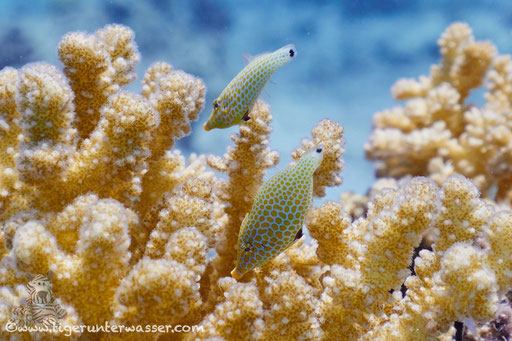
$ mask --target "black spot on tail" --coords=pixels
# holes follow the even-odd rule
[[[290,49],[289,52],[290,57],[294,57],[295,53],[296,52],[292,49]]]

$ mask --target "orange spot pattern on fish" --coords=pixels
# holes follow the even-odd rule
[[[204,124],[204,129],[208,131],[215,128],[226,128],[240,123],[245,114],[251,110],[263,88],[274,72],[280,67],[286,64],[296,56],[296,51],[294,45],[288,45],[270,53],[265,53],[254,58],[227,86],[213,103],[213,110],[208,120]]]
[[[297,234],[302,226],[312,200],[313,186],[313,174],[322,162],[323,154],[323,148],[319,146],[305,153],[297,163],[279,172],[267,181],[261,188],[256,196],[250,211],[246,216],[242,224],[238,240],[238,255],[237,264],[232,273],[233,278],[239,279],[250,270],[269,261],[294,243]]]

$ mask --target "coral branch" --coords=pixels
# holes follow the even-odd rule
[[[322,145],[325,149],[322,163],[314,175],[314,188],[313,192],[315,197],[321,197],[325,196],[325,187],[332,187],[340,185],[342,181],[340,174],[344,166],[344,162],[341,158],[344,152],[343,127],[334,121],[328,120],[322,120],[314,127],[312,132],[313,140],[304,139],[301,146],[292,153],[292,157],[297,160],[308,150],[316,146]]]

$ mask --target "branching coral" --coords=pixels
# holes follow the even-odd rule
[[[419,81],[399,80],[392,89],[395,99],[407,100],[405,106],[377,113],[374,119],[375,131],[365,147],[369,158],[377,160],[377,175],[399,177],[410,175],[427,175],[443,186],[439,197],[442,207],[433,225],[437,232],[432,251],[421,251],[415,269],[417,277],[409,277],[405,283],[408,289],[401,315],[393,318],[378,335],[384,339],[408,339],[403,336],[423,338],[447,329],[454,320],[464,321],[467,316],[481,322],[491,319],[497,308],[497,299],[511,287],[509,272],[510,226],[507,212],[495,213],[499,207],[495,203],[478,200],[479,190],[461,177],[449,177],[456,173],[472,178],[477,186],[490,198],[510,203],[508,166],[509,133],[510,95],[508,89],[510,56],[497,56],[493,45],[487,42],[475,42],[467,25],[459,23],[450,26],[442,36],[439,43],[443,57],[441,64],[432,67],[430,78],[420,77]],[[486,80],[489,91],[485,96],[488,102],[480,108],[466,102],[471,89],[480,86]],[[495,230],[499,230],[500,240],[496,240]],[[415,332],[408,333],[412,322]]]
[[[278,160],[278,154],[268,148],[268,139],[271,131],[270,124],[272,118],[268,104],[259,101],[251,113],[251,120],[240,127],[240,133],[232,136],[235,146],[228,149],[227,153],[221,158],[214,156],[209,157],[208,162],[211,167],[219,171],[227,173],[229,180],[218,184],[217,189],[219,198],[226,204],[225,211],[227,215],[227,220],[216,248],[218,255],[214,261],[215,276],[227,276],[234,266],[236,258],[236,244],[241,223],[245,215],[249,211],[258,189],[262,183],[265,170],[276,164]]]
[[[305,139],[302,142],[302,146],[297,149],[292,153],[292,157],[297,161],[307,151],[315,146],[323,145],[324,149],[324,157],[321,165],[314,175],[314,196],[319,197],[325,196],[325,187],[331,187],[340,185],[342,180],[339,174],[343,169],[344,162],[341,158],[344,152],[343,128],[336,122],[329,120],[322,120],[312,131],[313,140]]]
[[[400,177],[406,175],[427,175],[440,184],[451,174],[461,174],[474,180],[486,196],[494,198],[497,191],[497,200],[511,201],[509,191],[511,182],[509,168],[511,158],[510,97],[510,72],[512,66],[510,56],[496,56],[496,48],[490,42],[475,42],[467,24],[457,23],[450,26],[442,36],[439,42],[443,58],[440,64],[432,67],[430,77],[421,77],[418,81],[407,79],[399,80],[392,89],[393,96],[399,100],[406,100],[404,107],[398,107],[377,113],[374,118],[375,129],[365,148],[369,158],[377,161],[377,176]],[[478,107],[467,101],[470,91],[482,85],[486,81],[488,90],[485,105]]]
[[[76,109],[78,133],[81,138],[88,137],[100,119],[100,109],[108,100],[109,96],[119,91],[119,87],[127,84],[135,79],[134,68],[140,57],[133,39],[134,33],[129,29],[120,25],[110,25],[92,35],[84,33],[71,33],[63,37],[58,49],[58,54],[64,66],[64,71],[76,97],[74,101]]]
[[[131,29],[113,24],[91,35],[83,33],[72,33],[64,37],[59,47],[59,55],[64,65],[65,75],[53,66],[42,64],[27,65],[19,71],[8,69],[2,71],[4,79],[2,102],[5,107],[4,127],[8,132],[3,140],[7,157],[3,162],[3,188],[5,196],[14,191],[9,188],[29,187],[23,191],[35,191],[34,197],[43,196],[47,200],[26,203],[27,197],[7,203],[2,211],[9,215],[11,205],[34,206],[44,211],[60,210],[80,195],[92,192],[106,198],[112,198],[145,212],[160,198],[141,193],[152,191],[168,169],[170,174],[176,170],[165,151],[173,144],[173,140],[190,133],[190,120],[195,120],[203,105],[205,88],[201,80],[181,72],[172,72],[168,64],[160,63],[150,68],[144,82],[143,96],[121,91],[120,87],[135,79],[133,69],[139,58]],[[153,164],[158,165],[145,182],[145,176]],[[23,185],[12,179],[17,170]],[[172,189],[171,183],[163,191]],[[145,204],[136,204],[143,199]]]
[[[310,233],[264,266],[251,271],[239,282],[228,276],[236,257],[236,243],[242,219],[248,211],[268,169],[277,164],[279,155],[268,146],[272,119],[269,106],[260,100],[251,112],[250,121],[242,123],[224,157],[192,155],[187,160],[174,147],[174,141],[190,133],[190,121],[196,119],[204,104],[205,87],[201,80],[159,61],[151,66],[143,79],[141,96],[121,89],[135,78],[133,70],[139,58],[131,30],[121,25],[108,26],[94,34],[72,33],[65,36],[58,48],[65,72],[46,64],[30,64],[18,70],[7,68],[0,72],[0,323],[5,324],[24,295],[25,273],[53,273],[54,294],[69,314],[62,324],[195,325],[201,328],[189,333],[128,333],[118,334],[74,332],[72,337],[89,339],[274,340],[401,340],[450,338],[454,321],[486,322],[500,314],[498,299],[512,287],[512,215],[493,202],[480,199],[479,185],[486,194],[496,185],[499,199],[508,197],[508,119],[511,97],[507,75],[511,59],[502,56],[493,60],[494,48],[488,43],[474,42],[468,27],[458,23],[447,30],[440,42],[444,61],[433,69],[430,78],[398,82],[393,91],[397,99],[408,99],[407,106],[375,115],[376,130],[367,148],[369,157],[380,160],[379,174],[402,178],[378,180],[366,197],[344,194],[340,202],[328,202],[310,211],[305,225]],[[328,119],[320,121],[291,156],[296,160],[311,147],[324,145],[324,160],[314,175],[314,197],[324,197],[326,188],[340,185],[344,150],[343,127]],[[490,67],[488,102],[482,109],[464,103],[471,89],[479,86]],[[433,237],[431,250],[421,250],[412,265],[411,261],[426,232]],[[47,334],[10,334],[2,330],[0,338],[45,338]],[[208,166],[227,176],[219,178]]]

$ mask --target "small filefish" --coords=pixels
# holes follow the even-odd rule
[[[264,53],[254,57],[250,62],[228,85],[222,92],[218,98],[213,101],[213,110],[208,119],[203,126],[206,131],[216,128],[227,128],[241,123],[250,119],[249,113],[266,83],[277,69],[291,61],[295,57],[297,52],[294,45],[289,44],[271,53]]]
[[[290,166],[276,174],[264,183],[256,196],[250,211],[245,217],[242,223],[238,239],[238,248],[236,268],[231,271],[232,277],[238,280],[251,270],[266,263],[290,246],[302,236],[302,226],[312,200],[313,188],[313,175],[323,160],[323,146],[317,146],[304,154],[295,165]]]

